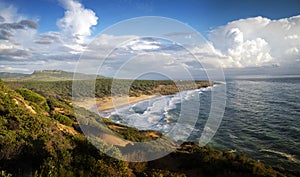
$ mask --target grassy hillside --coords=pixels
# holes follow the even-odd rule
[[[13,90],[6,86],[0,79],[0,176],[24,176],[28,175],[39,176],[130,176],[195,176],[199,177],[204,176],[299,176],[300,172],[293,172],[282,169],[276,169],[249,158],[243,155],[226,152],[217,151],[209,147],[200,147],[194,143],[186,143],[167,156],[150,162],[130,163],[117,160],[106,155],[94,147],[85,137],[81,132],[76,121],[72,105],[69,100],[62,97],[45,97],[28,89],[24,88]],[[161,134],[151,131],[140,131],[134,128],[116,124],[106,119],[103,119],[107,126],[124,138],[129,140],[142,142],[149,141],[162,137]],[[95,122],[103,118],[84,109],[79,108],[80,112],[78,116],[85,116],[89,123],[83,126],[97,126],[98,129],[103,130],[99,135],[107,135],[105,128]],[[135,152],[123,152],[121,147],[110,145],[100,140],[98,141],[105,150],[119,154],[126,153],[133,156]]]

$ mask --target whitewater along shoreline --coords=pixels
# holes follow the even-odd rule
[[[198,89],[202,88],[211,87],[216,83],[205,81],[206,82],[203,81],[199,83],[192,87],[190,86],[178,86],[182,88],[179,88],[175,85],[160,85],[156,88],[150,91],[153,94],[146,95],[148,94],[138,94],[138,96],[118,95],[120,96],[106,96],[102,98],[97,98],[96,101],[98,111],[105,111],[117,108],[122,107],[128,106],[132,104],[150,99],[164,95],[172,95],[177,93],[181,91]]]
[[[95,110],[95,109],[101,112],[117,108],[122,107],[128,106],[132,104],[165,95],[172,95],[177,93],[181,91],[189,90],[193,90],[202,88],[211,87],[220,83],[216,82],[202,81],[197,81],[196,84],[192,85],[160,85],[152,90],[148,90],[148,94],[139,93],[135,93],[134,96],[126,95],[121,95],[113,96],[109,95],[99,98],[83,98],[79,101],[75,102],[74,104],[89,110]]]

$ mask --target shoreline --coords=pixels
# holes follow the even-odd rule
[[[174,90],[166,94],[162,94],[158,92],[149,95],[143,94],[136,96],[123,95],[117,96],[107,96],[100,98],[86,98],[80,101],[79,100],[77,105],[79,105],[84,108],[90,110],[92,110],[90,109],[101,111],[105,111],[120,107],[128,106],[132,104],[150,99],[161,96],[168,95],[172,95],[177,93],[180,92],[179,90],[174,91]],[[199,89],[203,88],[212,87],[217,84],[215,83],[213,84],[206,85],[199,84],[195,89]],[[194,89],[192,89],[184,89],[180,91],[192,90]],[[95,106],[94,102],[95,103],[97,104]],[[162,87],[164,86],[159,86]]]
[[[165,96],[164,95],[157,93],[156,94],[146,95],[147,94],[142,94],[138,96],[130,96],[126,95],[122,96],[118,96],[112,97],[114,96],[108,96],[101,98],[96,98],[97,110],[101,111],[105,111],[113,109],[119,107],[127,106],[132,104],[150,99],[161,96]],[[205,88],[210,87],[212,87],[216,84],[211,84],[213,85],[197,85],[197,89]],[[189,90],[191,89],[187,89],[185,90],[177,91],[171,94],[165,94],[168,95],[172,95],[180,92]]]
[[[107,96],[103,98],[97,98],[96,101],[97,106],[97,110],[102,111],[110,110],[115,108],[120,107],[127,106],[138,102],[147,100],[158,96],[160,96],[156,94],[150,95],[145,95],[143,94],[137,97],[131,97],[127,95],[114,97],[110,96]]]
[[[160,96],[156,94],[152,94],[154,95],[141,95],[137,97],[130,97],[127,95],[115,97],[110,96],[106,96],[101,98],[84,98],[73,103],[76,105],[84,108],[88,110],[92,110],[105,111],[113,109],[117,107],[121,107],[130,105],[138,102],[143,101],[154,98]]]

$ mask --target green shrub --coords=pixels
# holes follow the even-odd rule
[[[19,94],[23,96],[25,100],[30,101],[35,103],[39,106],[44,110],[48,112],[50,109],[48,105],[47,104],[46,98],[45,98],[39,94],[36,93],[28,89],[24,88],[19,88],[21,89],[16,90]]]
[[[60,123],[64,125],[69,126],[71,127],[73,122],[70,118],[64,115],[60,114],[54,114],[53,117],[54,119],[60,122]]]

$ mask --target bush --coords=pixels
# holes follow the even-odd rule
[[[54,119],[60,122],[60,123],[64,125],[69,126],[71,127],[73,122],[70,118],[64,115],[60,114],[54,114],[53,117]]]
[[[36,93],[28,89],[24,88],[19,88],[21,89],[16,90],[19,94],[23,96],[25,100],[30,101],[35,103],[39,106],[44,110],[48,112],[50,109],[48,105],[47,104],[46,98],[45,98],[39,94]]]

